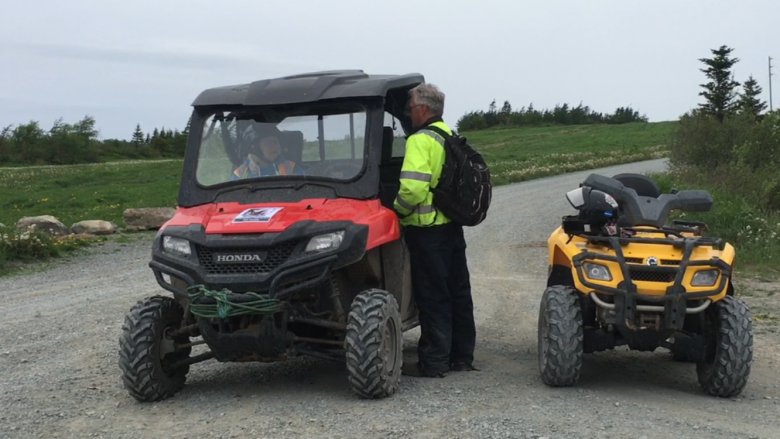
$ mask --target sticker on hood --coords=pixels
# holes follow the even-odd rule
[[[278,212],[283,209],[280,207],[265,207],[261,208],[253,208],[244,210],[232,220],[233,223],[246,222],[267,222]]]

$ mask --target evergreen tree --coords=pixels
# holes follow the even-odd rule
[[[751,114],[757,118],[759,118],[760,114],[767,108],[766,102],[760,100],[759,96],[762,92],[762,88],[759,86],[757,81],[751,76],[743,83],[743,90],[739,98],[738,106],[740,112]]]
[[[735,90],[740,84],[733,79],[732,67],[740,60],[737,58],[731,58],[730,55],[734,49],[723,45],[719,48],[711,51],[714,56],[711,58],[704,58],[698,59],[708,67],[700,70],[709,78],[710,82],[700,85],[705,89],[698,94],[704,97],[706,102],[698,105],[707,114],[715,115],[722,123],[723,118],[734,113],[737,107],[736,98],[737,94]]]
[[[496,113],[496,103],[495,99],[494,99],[489,106],[489,108],[488,112],[491,113]]]
[[[189,135],[189,131],[191,126],[191,117],[188,119],[185,127],[181,134],[185,137],[186,137]]]
[[[137,125],[132,137],[132,142],[137,148],[140,144],[144,143],[144,134],[142,130],[141,129],[140,124],[137,124]]]

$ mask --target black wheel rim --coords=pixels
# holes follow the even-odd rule
[[[398,342],[396,335],[397,332],[395,320],[391,318],[386,321],[383,336],[383,352],[385,367],[385,373],[390,376],[396,368],[398,360],[397,355]]]

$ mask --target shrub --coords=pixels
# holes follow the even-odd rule
[[[26,262],[46,260],[88,245],[92,242],[102,238],[73,235],[61,237],[53,237],[42,231],[35,232],[23,231],[6,227],[0,229],[0,272],[6,271],[10,262]]]

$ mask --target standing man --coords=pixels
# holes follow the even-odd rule
[[[402,374],[421,377],[444,377],[450,370],[461,371],[475,370],[472,364],[476,335],[465,241],[462,226],[453,222],[433,206],[433,195],[429,189],[437,185],[445,158],[444,140],[439,134],[426,128],[433,125],[451,135],[452,130],[442,121],[445,95],[434,84],[421,84],[410,91],[407,111],[415,131],[407,138],[405,155],[400,176],[400,188],[393,206],[399,215],[406,243],[410,252],[411,272],[414,296],[419,313],[421,335],[418,345],[418,363],[402,365]]]

